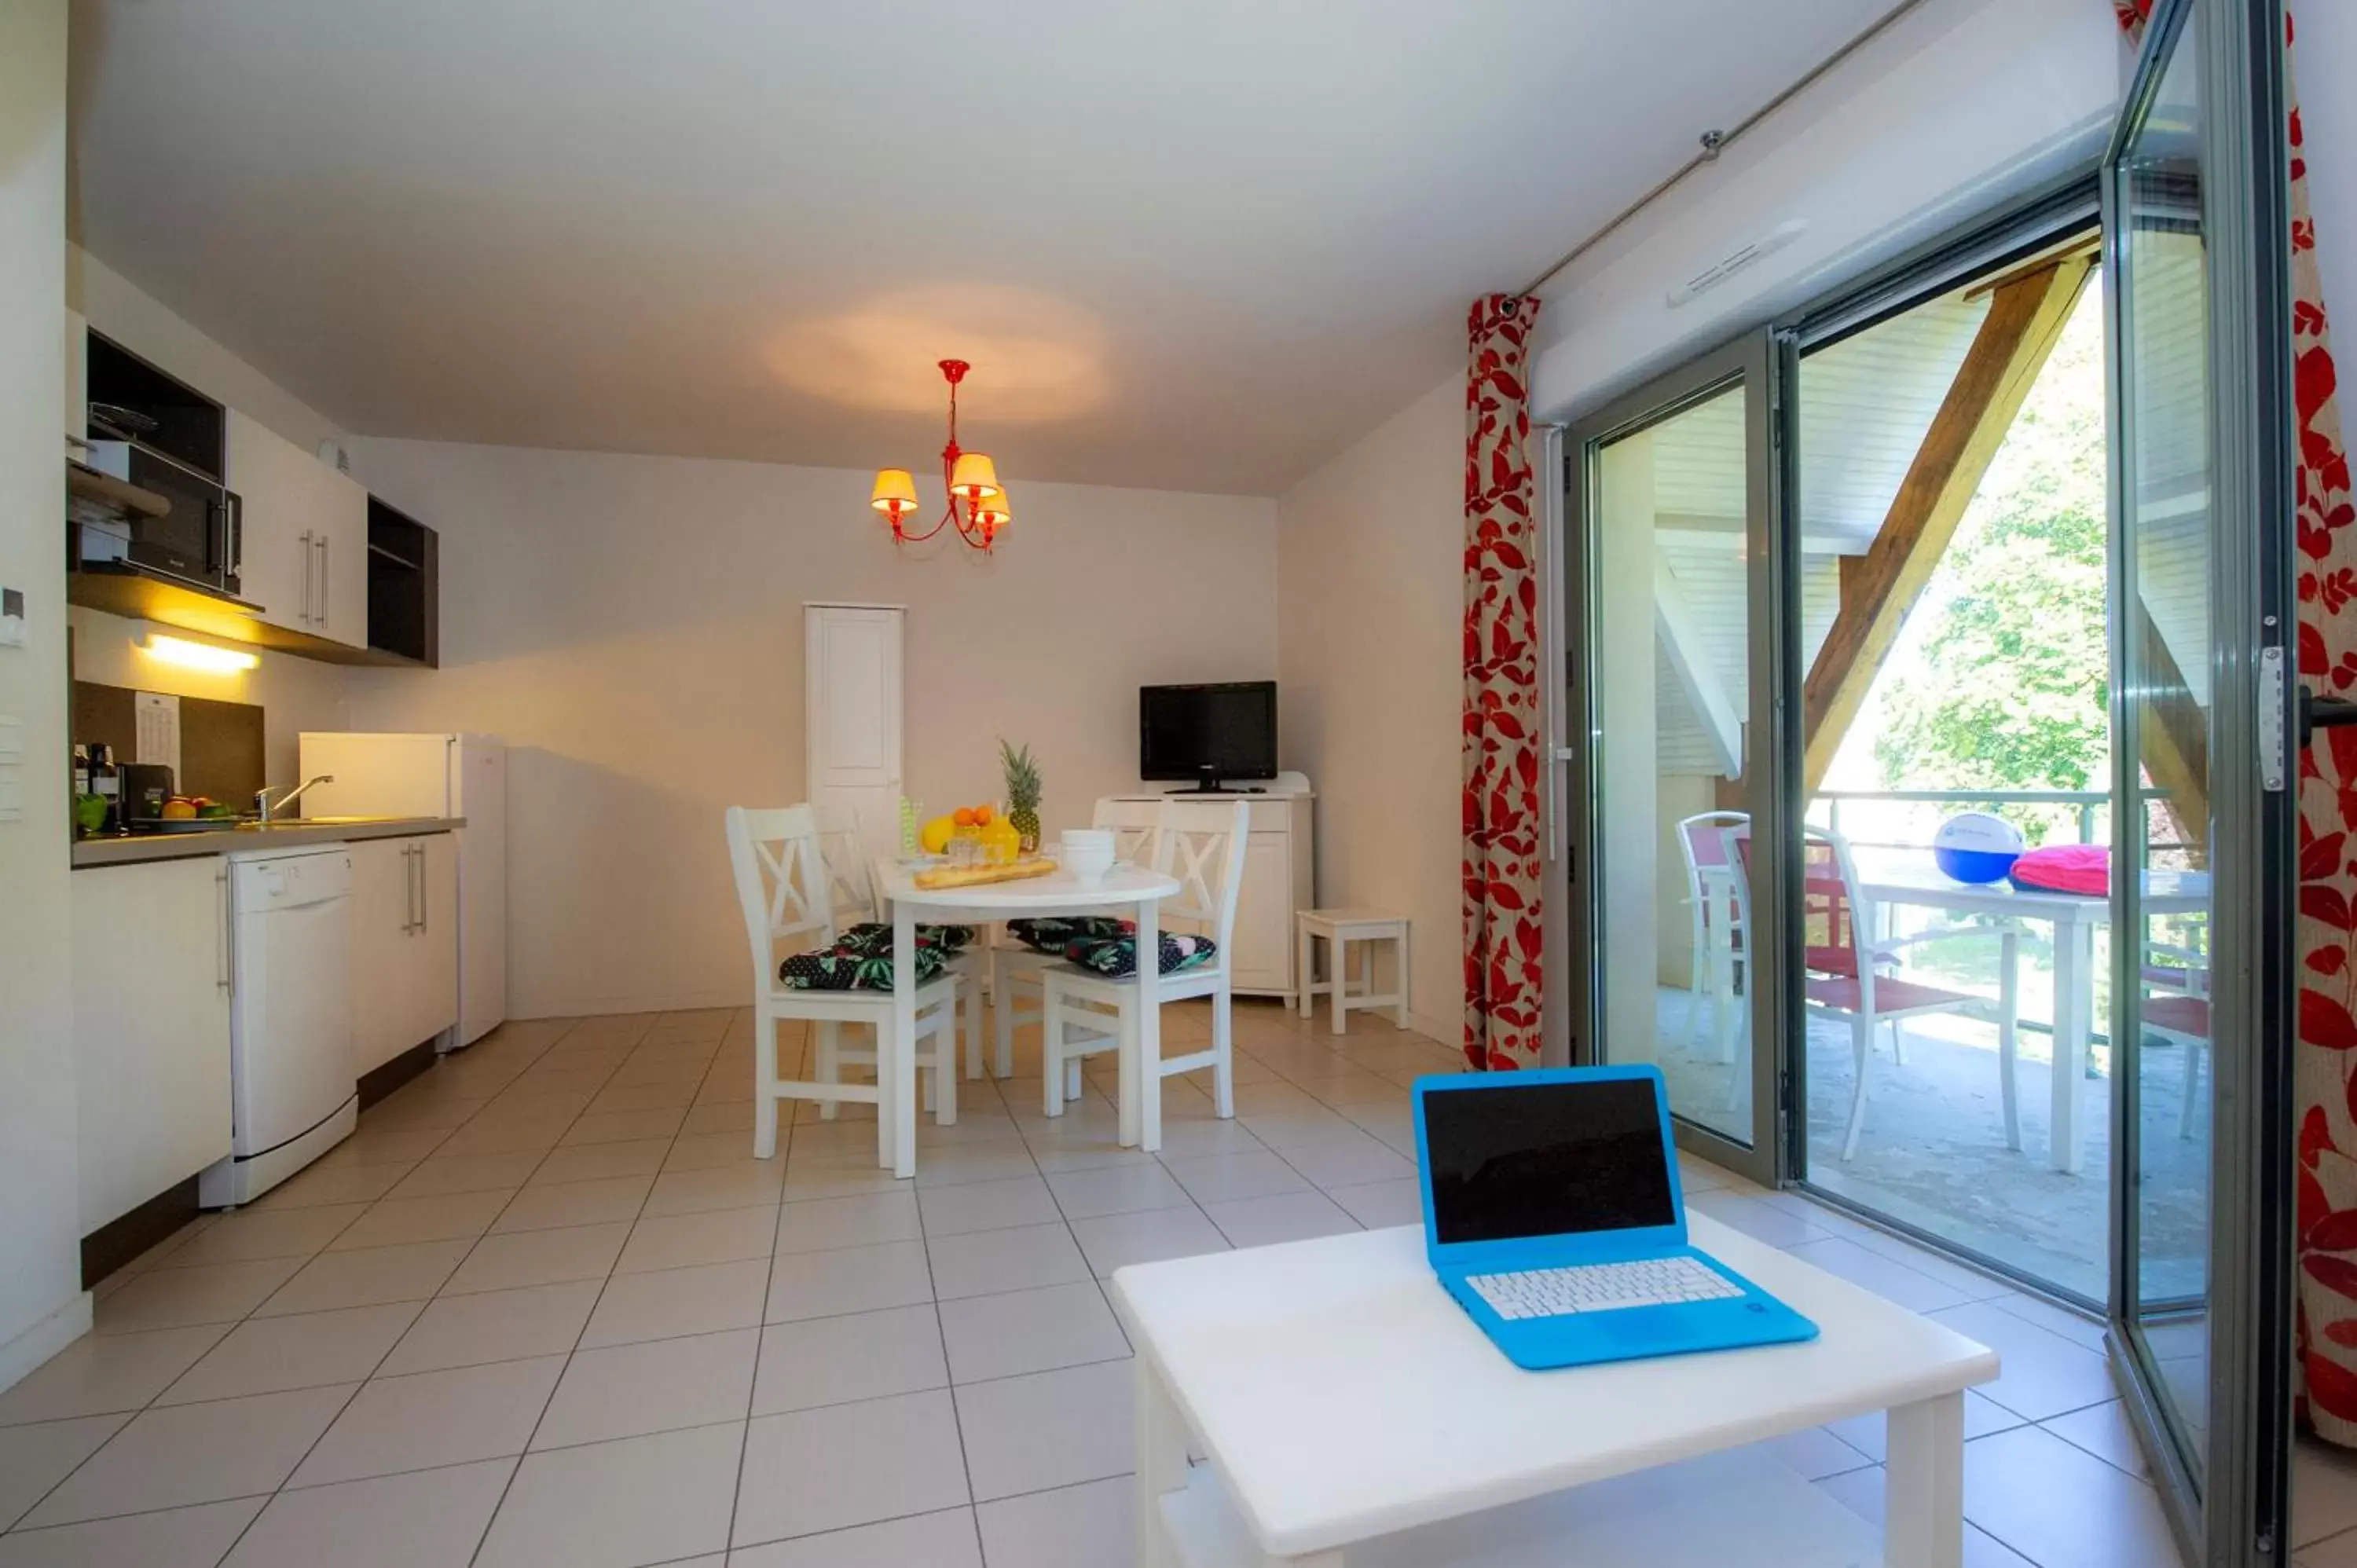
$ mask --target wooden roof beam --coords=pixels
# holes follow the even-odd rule
[[[1912,607],[1925,586],[2067,322],[2095,259],[2092,253],[2073,252],[2006,280],[1992,290],[1988,310],[1867,553],[1842,560],[1840,609],[1803,682],[1804,791],[1817,790]]]

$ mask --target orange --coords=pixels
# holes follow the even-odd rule
[[[987,827],[992,822],[996,813],[992,806],[985,804],[973,809],[973,820],[975,825]]]
[[[973,808],[957,808],[953,814],[954,824],[959,828],[971,827],[977,825],[976,814]]]

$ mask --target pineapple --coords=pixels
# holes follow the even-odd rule
[[[1028,746],[1014,747],[1001,738],[1000,746],[1008,810],[1007,819],[1020,836],[1021,852],[1027,855],[1039,852],[1041,830],[1039,808],[1041,797],[1040,773]]]

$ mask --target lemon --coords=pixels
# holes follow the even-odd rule
[[[924,852],[930,854],[941,854],[945,853],[956,827],[952,816],[944,815],[928,821],[920,830],[920,842]]]

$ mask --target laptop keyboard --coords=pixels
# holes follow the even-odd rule
[[[1744,1292],[1717,1273],[1687,1256],[1661,1259],[1468,1276],[1467,1282],[1503,1319],[1515,1320],[1741,1297]]]

